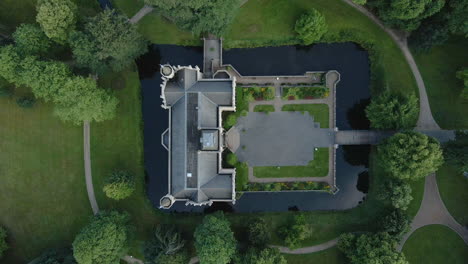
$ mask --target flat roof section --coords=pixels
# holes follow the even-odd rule
[[[187,188],[198,188],[198,158],[197,153],[200,149],[200,145],[201,132],[198,128],[198,93],[191,93],[187,95],[187,107],[186,109],[187,113],[186,117],[187,127],[187,146],[186,153],[187,157],[186,162],[186,180]]]

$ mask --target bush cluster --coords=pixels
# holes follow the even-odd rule
[[[243,87],[242,89],[244,96],[244,100],[251,101],[258,100],[256,101],[263,100],[273,100],[275,96],[275,91],[274,87]]]
[[[309,181],[307,182],[287,182],[265,183],[259,183],[249,182],[245,187],[244,191],[274,191],[272,192],[278,191],[301,190],[325,190],[329,191],[330,187],[327,183],[321,182],[315,182]]]
[[[321,86],[298,86],[296,87],[283,87],[283,98],[286,99],[305,99],[324,98],[328,96],[329,94],[329,90],[327,87]]]
[[[312,230],[306,220],[305,215],[301,214],[294,216],[292,222],[287,225],[282,227],[279,231],[280,234],[283,238],[285,243],[288,247],[292,249],[296,248],[300,246],[300,242],[308,238],[312,235]]]

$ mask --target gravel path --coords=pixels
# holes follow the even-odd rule
[[[292,250],[286,247],[280,246],[272,246],[270,247],[277,248],[278,248],[281,253],[290,254],[307,254],[322,251],[328,249],[337,245],[339,238],[334,239],[318,245],[307,247]]]
[[[154,8],[152,6],[146,5],[140,9],[129,21],[131,24],[135,24],[146,15],[152,11],[153,11]]]
[[[99,208],[95,197],[93,184],[92,177],[91,163],[90,152],[90,125],[89,121],[84,121],[83,126],[83,131],[84,153],[84,158],[85,172],[86,186],[89,200],[94,214],[96,214],[99,212]]]

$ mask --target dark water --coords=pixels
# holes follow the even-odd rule
[[[223,53],[223,61],[232,65],[243,75],[298,75],[310,71],[338,70],[341,75],[341,80],[337,87],[337,125],[340,130],[353,129],[367,129],[368,125],[363,110],[368,102],[369,95],[369,68],[367,52],[352,43],[341,43],[339,44],[321,44],[310,47],[291,46],[247,49],[232,49]],[[337,149],[337,185],[340,190],[336,195],[319,192],[271,193],[246,193],[233,206],[226,203],[215,204],[210,207],[200,207],[186,206],[182,203],[177,203],[172,207],[172,211],[197,212],[220,210],[239,212],[325,210],[340,210],[355,207],[363,200],[368,187],[368,177],[364,176],[367,171],[369,146],[348,146]],[[201,47],[185,47],[170,45],[154,45],[150,51],[139,59],[138,64],[142,86],[144,129],[145,166],[147,175],[147,193],[154,206],[159,207],[159,199],[167,193],[167,171],[168,167],[167,151],[161,146],[160,135],[168,126],[168,113],[161,108],[159,63],[168,63],[175,65],[197,65],[202,68],[203,57]]]

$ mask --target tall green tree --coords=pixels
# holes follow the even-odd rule
[[[447,24],[449,29],[452,34],[459,34],[468,37],[468,19],[467,21],[468,13],[468,0],[448,0],[447,8],[447,12],[445,12],[445,16],[446,16],[448,20]]]
[[[9,247],[6,240],[7,237],[7,233],[5,229],[4,228],[0,226],[0,259],[2,258],[4,253]]]
[[[197,227],[194,234],[195,238],[195,247],[201,263],[208,264],[228,264],[235,253],[236,247],[236,241],[229,222],[220,211],[215,214],[204,216],[202,224]]]
[[[119,263],[120,258],[125,255],[128,245],[128,226],[129,216],[125,213],[119,213],[115,211],[102,211],[92,219],[90,223],[82,229],[73,242],[73,253],[76,260],[79,264],[100,264]]]
[[[77,7],[72,1],[68,0],[39,0],[37,7],[37,15],[36,20],[40,25],[46,35],[51,39],[59,43],[65,43],[68,38],[69,33],[74,29],[77,17]]]
[[[414,180],[422,178],[437,170],[443,163],[442,151],[439,142],[435,139],[414,131],[407,131],[409,132],[398,133],[387,139],[378,146],[378,155],[381,167],[390,175],[395,178],[404,179],[412,179]]]
[[[403,210],[406,210],[413,199],[412,194],[411,196],[412,191],[411,186],[407,182],[397,179],[392,179],[385,182],[384,186],[378,196],[382,200],[390,201],[391,205],[395,208]]]
[[[372,128],[384,130],[389,130],[408,129],[413,128],[417,120],[419,111],[418,99],[414,95],[406,96],[396,93],[384,92],[384,93],[372,99],[371,102],[366,109],[366,115],[370,122]]]
[[[328,27],[326,23],[325,18],[321,13],[314,9],[311,9],[306,13],[301,16],[295,23],[295,30],[298,35],[300,40],[306,45],[309,45],[320,40],[327,31]]]
[[[403,254],[396,251],[396,247],[398,240],[388,234],[388,233],[383,232],[379,233],[371,233],[358,235],[350,233],[344,234],[339,237],[338,248],[343,252],[350,261],[351,264],[375,264],[379,263],[392,264],[408,264]]]
[[[444,154],[447,162],[458,168],[462,172],[468,172],[468,132],[464,131],[457,131],[455,140],[447,142],[444,148]]]
[[[240,0],[195,0],[191,1],[179,0],[145,0],[145,3],[156,7],[163,12],[160,12],[173,21],[177,25],[183,29],[188,30],[197,35],[204,33],[210,33],[218,36],[222,36],[225,33],[228,26],[233,20],[240,6]]]
[[[271,236],[269,231],[267,222],[262,218],[255,218],[248,226],[248,238],[251,245],[258,248],[262,248],[267,247],[268,243],[270,242]]]
[[[0,76],[4,78],[7,82],[15,84],[19,82],[21,78],[20,74],[17,73],[20,71],[20,63],[23,61],[17,50],[13,45],[8,45],[6,46],[0,47]]]
[[[379,17],[387,24],[407,31],[412,31],[418,28],[422,20],[435,14],[441,10],[445,3],[445,0],[420,0],[416,1],[412,0],[374,0],[369,2],[370,5],[377,8]]]
[[[88,21],[83,32],[77,31],[73,32],[70,37],[69,42],[72,48],[74,56],[80,66],[88,68],[94,73],[102,74],[110,70],[115,71],[120,71],[127,67],[139,56],[143,54],[147,51],[147,43],[143,37],[138,32],[136,26],[129,23],[128,18],[109,9],[107,9]]]
[[[18,49],[24,54],[42,54],[47,51],[50,46],[50,41],[41,29],[41,28],[35,25],[31,24],[22,24],[18,26],[12,36]]]
[[[53,249],[45,251],[44,253],[35,260],[34,259],[34,264],[75,264],[77,263],[74,258],[73,255],[71,248],[64,248],[60,249]]]
[[[395,209],[386,215],[382,217],[379,221],[379,226],[382,232],[386,232],[392,236],[398,241],[400,241],[404,234],[408,232],[410,228],[411,221],[408,215],[404,211],[399,209]]]
[[[84,121],[94,121],[99,122],[111,119],[115,117],[116,110],[118,103],[118,99],[102,89],[99,89],[94,79],[75,76],[75,77],[70,78],[64,83],[62,88],[58,92],[54,100],[58,103],[54,110],[54,114],[59,117],[63,121],[68,121],[78,125]]]
[[[298,247],[302,241],[308,238],[312,235],[312,231],[309,224],[308,224],[304,214],[299,214],[293,216],[293,221],[279,230],[281,235],[284,239],[285,244],[292,249]]]

